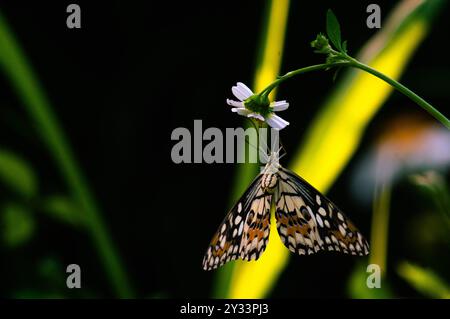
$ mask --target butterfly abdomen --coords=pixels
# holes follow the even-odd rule
[[[261,186],[264,193],[273,193],[274,190],[278,183],[278,176],[277,174],[269,173],[264,173],[261,180]]]

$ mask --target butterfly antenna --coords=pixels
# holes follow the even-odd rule
[[[280,142],[280,146],[277,151],[278,158],[279,160],[286,155],[287,155],[287,152],[284,146],[281,141],[280,139],[279,144]],[[283,151],[284,151],[281,155],[279,154]]]

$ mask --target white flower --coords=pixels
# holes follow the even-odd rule
[[[251,101],[248,101],[249,98],[255,96],[254,93],[244,84],[238,81],[237,85],[232,87],[232,93],[239,101],[227,99],[227,104],[233,107],[231,111],[243,116],[251,118],[255,118],[261,121],[265,121],[269,125],[276,130],[280,130],[286,127],[289,123],[274,113],[275,112],[286,110],[289,106],[289,103],[284,100],[282,101],[277,101],[265,104],[261,102],[261,100],[256,101],[256,98]]]

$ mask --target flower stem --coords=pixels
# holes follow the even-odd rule
[[[360,62],[355,59],[351,58],[349,66],[357,68],[367,72],[383,80],[402,93],[408,97],[425,110],[436,119],[442,123],[446,128],[450,129],[450,121],[440,112],[429,103],[412,91],[405,86],[393,79],[376,70],[365,64]]]
[[[397,81],[372,68],[345,54],[339,54],[344,60],[335,62],[315,65],[302,68],[289,72],[284,75],[279,77],[260,92],[259,95],[264,96],[268,96],[272,90],[287,80],[297,75],[313,71],[328,69],[335,67],[346,66],[354,67],[369,73],[377,77],[386,82],[399,91],[408,97],[439,121],[447,128],[450,129],[450,121],[440,112],[429,103],[408,88]]]
[[[259,95],[269,95],[271,91],[282,83],[291,78],[297,75],[309,72],[322,70],[343,65],[349,64],[349,62],[345,61],[343,62],[328,63],[322,64],[314,65],[302,68],[289,72],[284,75],[279,77],[260,92]]]

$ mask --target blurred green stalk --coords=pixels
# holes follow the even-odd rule
[[[61,127],[39,82],[25,56],[3,16],[0,13],[0,64],[15,89],[17,94],[25,106],[28,113],[35,123],[37,131],[45,142],[59,169],[72,195],[80,204],[83,209],[95,246],[98,251],[110,282],[118,296],[122,298],[130,298],[134,296],[125,271],[102,219],[100,212],[86,181],[77,163]]]
[[[426,296],[431,298],[435,298],[450,299],[450,288],[442,278],[431,270],[426,268],[420,267],[412,263],[404,261],[398,265],[397,270],[398,274],[419,292]]]
[[[275,79],[279,72],[282,60],[285,33],[289,11],[290,0],[269,0],[265,2],[262,28],[259,41],[253,83],[253,91],[258,92]],[[238,166],[234,182],[231,198],[231,204],[235,203],[258,173],[259,164],[245,163]],[[230,297],[230,290],[233,274],[236,270],[236,263],[227,263],[223,267],[219,268],[217,272],[213,294],[214,297],[219,298]],[[259,152],[252,147],[248,147],[248,158],[253,156],[252,152]],[[246,129],[249,126],[247,120],[244,124]],[[274,93],[269,97],[274,98]]]

